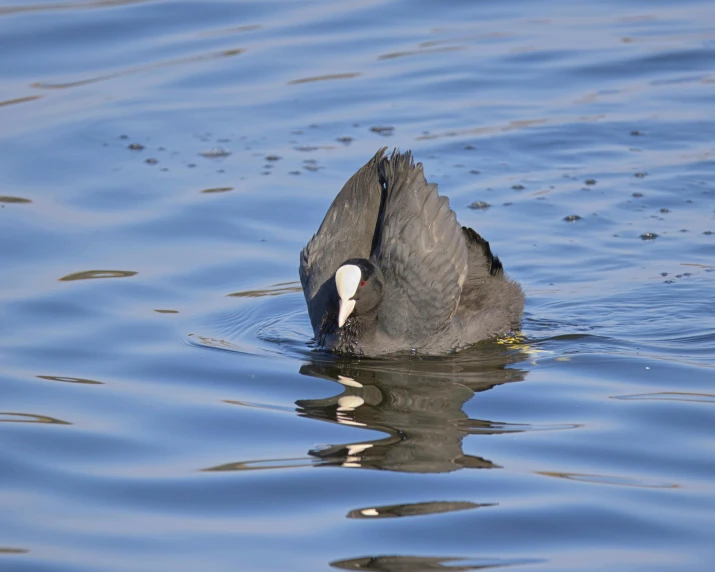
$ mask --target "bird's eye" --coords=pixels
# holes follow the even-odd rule
[[[366,280],[364,280],[360,283],[360,287],[362,287],[366,284]]]

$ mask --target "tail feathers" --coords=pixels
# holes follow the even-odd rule
[[[467,243],[470,257],[470,267],[473,257],[482,258],[481,264],[485,266],[491,276],[499,276],[503,274],[503,267],[498,257],[492,253],[488,242],[472,229],[468,227],[461,227]],[[472,268],[470,268],[470,274],[472,273]]]

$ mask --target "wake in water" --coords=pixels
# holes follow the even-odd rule
[[[312,333],[305,309],[305,302],[298,282],[276,284],[265,289],[253,290],[232,293],[226,296],[237,303],[228,311],[224,310],[199,319],[191,331],[182,341],[196,347],[235,352],[240,354],[257,356],[302,358],[309,354],[311,349],[305,341],[311,338]]]

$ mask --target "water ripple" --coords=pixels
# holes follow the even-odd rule
[[[21,197],[13,196],[0,196],[0,203],[13,204],[26,204],[34,202],[29,199]]]
[[[72,281],[94,279],[117,278],[130,277],[134,276],[138,273],[134,271],[116,270],[90,270],[86,271],[76,272],[62,277],[57,280],[62,281]]]
[[[4,412],[0,412],[0,416],[8,416],[5,418],[0,418],[0,422],[9,423],[30,423],[47,424],[70,425],[72,423],[44,415],[24,413]]]
[[[102,385],[105,383],[99,381],[88,379],[60,376],[40,375],[35,376],[40,379],[70,383],[84,384],[93,385]]]
[[[137,66],[126,68],[110,73],[94,76],[72,81],[56,82],[48,82],[39,81],[32,84],[31,87],[39,89],[67,89],[85,86],[96,83],[119,78],[143,72],[170,67],[203,62],[239,55],[245,51],[243,48],[232,48],[218,51],[200,54]]]
[[[580,482],[595,484],[601,484],[628,487],[632,487],[654,489],[670,489],[679,488],[680,485],[672,483],[661,483],[644,481],[628,477],[593,474],[544,471],[536,471],[535,474]]]
[[[685,402],[709,404],[715,404],[715,394],[704,394],[684,392],[654,392],[651,393],[611,396],[611,399],[633,401],[664,401]]]
[[[531,564],[544,563],[548,561],[544,559],[512,558],[472,558],[450,557],[439,557],[396,555],[377,555],[330,562],[331,567],[346,570],[366,570],[378,572],[400,572],[404,571],[419,572],[436,572],[440,571],[463,572],[474,570],[481,570]]]

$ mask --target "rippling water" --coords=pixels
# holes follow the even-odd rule
[[[451,2],[391,0],[328,2],[61,0],[0,1],[0,451],[0,569],[18,571],[294,570],[451,571],[504,567],[528,570],[703,571],[715,563],[715,144],[715,8],[710,1]],[[309,321],[297,278],[298,254],[344,181],[383,144],[412,150],[465,223],[485,236],[529,297],[521,338],[480,345],[456,356],[430,359],[339,360],[312,350]]]

